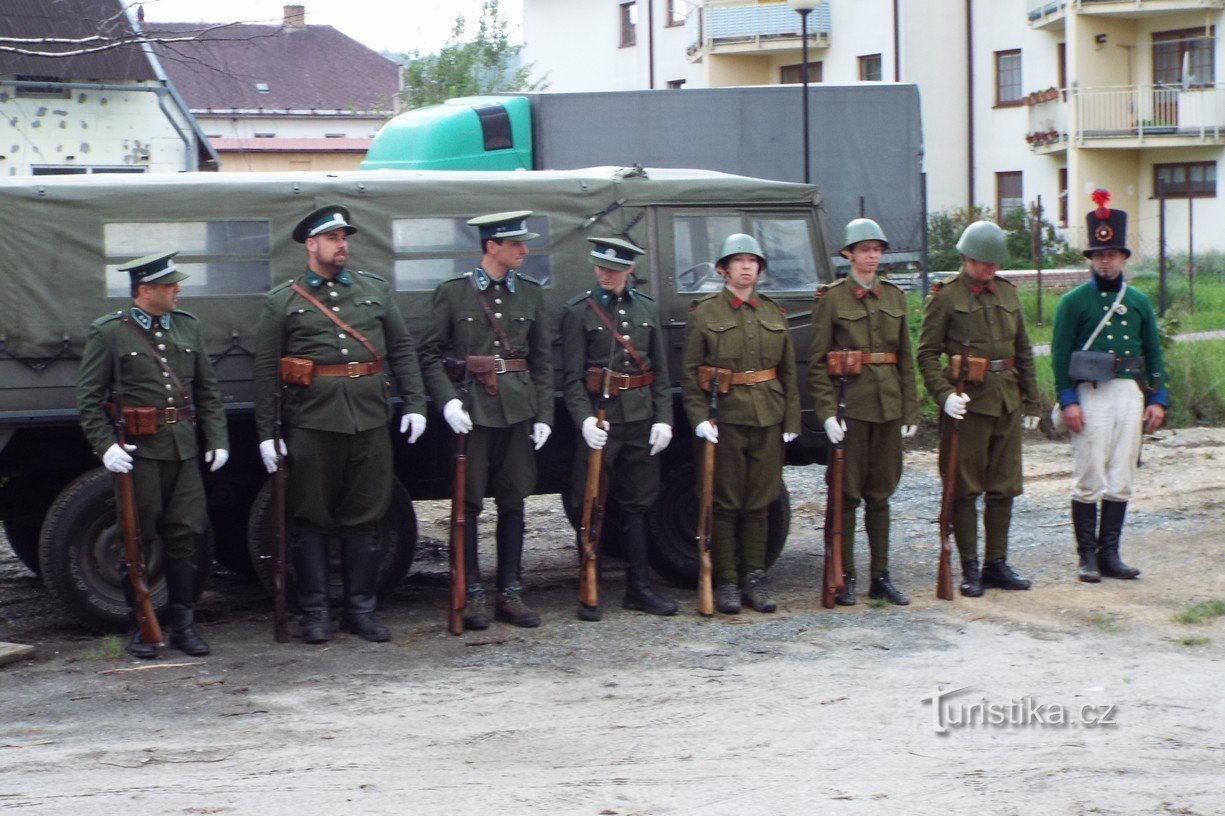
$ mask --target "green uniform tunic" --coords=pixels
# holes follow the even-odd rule
[[[650,456],[648,440],[653,423],[673,424],[673,418],[665,339],[660,323],[658,306],[650,296],[629,287],[622,296],[597,287],[568,301],[561,319],[566,406],[577,428],[589,417],[596,416],[596,397],[586,391],[586,373],[588,366],[605,367],[622,374],[636,375],[644,373],[632,356],[589,305],[589,297],[594,297],[603,313],[633,348],[655,379],[650,386],[614,392],[606,406],[606,418],[610,426],[609,440],[603,451],[603,465],[609,476],[610,491],[625,511],[639,514],[651,509],[659,491],[659,459]],[[588,447],[576,445],[571,508],[581,508],[586,477]]]
[[[153,436],[128,437],[127,443],[134,445],[133,487],[145,542],[161,540],[169,558],[188,558],[195,550],[198,538],[207,528],[205,497],[198,462],[197,428],[204,435],[206,450],[229,449],[225,418],[215,373],[205,351],[201,328],[195,316],[179,309],[159,318],[134,307],[99,318],[89,328],[77,380],[76,395],[81,425],[92,449],[99,457],[118,439],[105,408],[116,387],[115,362],[118,358],[123,407],[187,408],[178,387],[153,355],[157,353],[182,384],[195,418],[160,425]],[[147,344],[130,328],[135,325]],[[126,315],[132,324],[128,325],[120,318]]]
[[[842,557],[846,575],[856,576],[853,554],[855,511],[861,499],[865,501],[865,525],[869,536],[872,578],[882,575],[888,568],[890,518],[889,499],[901,479],[903,455],[901,426],[918,424],[918,408],[905,293],[889,281],[878,278],[870,289],[847,277],[818,290],[813,316],[808,383],[816,412],[822,423],[837,414],[839,379],[828,376],[827,352],[854,349],[866,353],[891,353],[897,355],[897,363],[863,365],[859,375],[846,378],[844,414],[848,432],[844,440]]]

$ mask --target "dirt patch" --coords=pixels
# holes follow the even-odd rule
[[[1225,811],[1220,787],[1222,698],[1217,689],[1225,653],[1225,624],[1178,625],[1171,618],[1192,603],[1225,596],[1219,549],[1225,530],[1225,431],[1196,429],[1150,437],[1125,536],[1124,556],[1144,571],[1140,581],[1078,584],[1068,510],[1067,443],[1032,440],[1026,446],[1027,493],[1018,502],[1010,561],[1036,588],[946,603],[934,599],[938,486],[934,451],[912,450],[894,509],[893,575],[913,605],[823,610],[819,603],[823,485],[821,468],[788,469],[794,512],[791,538],[773,573],[781,603],[779,613],[697,618],[692,590],[671,590],[683,607],[675,618],[655,619],[619,609],[620,564],[610,563],[603,580],[604,622],[575,621],[576,554],[556,497],[533,498],[529,520],[528,597],[545,619],[539,630],[500,626],[455,638],[444,633],[446,504],[419,503],[422,538],[415,574],[383,608],[395,640],[380,647],[342,635],[323,648],[272,643],[267,599],[251,580],[220,573],[200,609],[214,655],[194,660],[173,652],[148,665],[107,654],[115,644],[75,627],[15,560],[0,561],[0,639],[37,643],[37,659],[0,668],[0,805],[32,814],[369,813],[699,814],[906,813],[1213,814]],[[937,708],[923,699],[944,692]]]

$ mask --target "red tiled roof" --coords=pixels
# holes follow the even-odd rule
[[[106,38],[113,40],[131,36],[134,30],[120,0],[1,0],[0,37],[73,39],[100,36],[103,41],[77,44],[34,44],[21,47],[44,52],[88,51],[68,57],[46,57],[0,52],[0,74],[52,77],[61,80],[113,81],[142,81],[158,79],[147,55],[138,43],[92,51],[106,45]]]

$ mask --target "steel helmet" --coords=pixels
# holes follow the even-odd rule
[[[845,252],[851,249],[854,244],[866,240],[877,240],[884,244],[884,248],[888,249],[888,242],[880,226],[875,221],[865,218],[858,218],[849,222],[846,226],[844,236],[844,243],[840,251]]]
[[[723,242],[718,259],[720,265],[730,256],[743,253],[755,255],[759,259],[763,272],[766,266],[766,259],[757,240],[752,236],[741,233],[729,235]]]
[[[984,263],[1003,265],[1008,257],[1005,232],[993,222],[979,220],[966,227],[956,245],[957,251],[962,255]]]

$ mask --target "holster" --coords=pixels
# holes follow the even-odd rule
[[[498,395],[497,368],[497,358],[493,356],[467,356],[466,361],[467,372],[472,374],[473,378],[480,382],[488,395],[494,396]]]
[[[314,362],[309,359],[285,356],[280,358],[280,377],[282,382],[304,386],[308,386],[312,383],[314,375]]]
[[[836,350],[828,352],[826,358],[828,374],[832,377],[855,376],[861,374],[862,360],[862,352],[858,350]]]
[[[711,392],[711,385],[716,370],[714,366],[704,365],[698,367],[698,384],[703,391]],[[724,368],[718,368],[718,394],[726,394],[730,391],[731,385],[731,378],[732,370]]]
[[[988,358],[969,355],[966,378],[966,382],[976,384],[984,382],[989,362]],[[962,362],[962,355],[956,354],[950,357],[950,368],[954,378],[960,378]]]
[[[131,407],[125,406],[122,411],[125,437],[150,436],[157,434],[158,422],[158,409],[154,407]],[[114,403],[107,403],[106,409],[109,416],[114,420]]]

